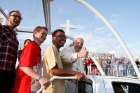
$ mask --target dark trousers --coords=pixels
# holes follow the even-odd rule
[[[12,89],[14,85],[15,77],[15,73],[10,71],[9,71],[0,70],[0,93],[12,93]]]
[[[84,79],[86,80],[82,80],[78,81],[78,93],[93,93],[93,91],[92,88],[93,90],[92,86],[92,82],[93,84],[92,80],[88,79]]]
[[[78,93],[86,93],[86,90],[85,92],[86,85],[84,81],[80,80],[79,82],[78,80]]]

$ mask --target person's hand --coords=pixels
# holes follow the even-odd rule
[[[39,80],[39,81],[41,85],[41,87],[43,87],[47,88],[50,84],[51,83],[47,78],[43,77]]]
[[[86,48],[82,48],[77,54],[78,58],[85,58],[88,54],[88,50],[87,52]]]
[[[81,73],[82,75],[82,79],[86,79],[87,77],[86,78],[86,73]]]
[[[82,73],[78,72],[76,72],[75,77],[77,80],[84,79],[86,79],[86,75]]]

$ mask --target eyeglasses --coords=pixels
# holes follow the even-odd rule
[[[19,17],[17,18],[22,19],[22,17],[18,15],[11,15],[9,16]]]
[[[54,37],[61,39],[66,39],[66,36],[62,35],[59,35]]]

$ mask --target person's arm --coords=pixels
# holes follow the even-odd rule
[[[70,47],[67,48],[64,48],[61,52],[60,54],[63,62],[68,63],[73,63],[77,61],[77,53],[72,52],[75,51]]]
[[[76,62],[78,58],[85,58],[87,56],[88,52],[85,48],[82,48],[81,51],[77,52],[74,52],[73,48],[71,47],[67,48],[64,48],[61,52],[61,57],[64,62],[73,63],[75,63]]]
[[[48,83],[48,79],[44,77],[41,76],[37,73],[30,67],[20,67],[21,70],[27,75],[34,79],[38,80],[40,82],[41,86],[44,86],[45,84],[46,88],[50,83],[49,81]]]
[[[47,49],[44,56],[44,61],[47,66],[48,66],[49,72],[51,74],[54,76],[75,76],[77,80],[78,78],[78,80],[81,79],[83,77],[85,76],[82,74],[83,73],[72,71],[65,71],[64,69],[60,68],[58,68],[57,63],[58,63],[57,60],[58,62],[57,56],[58,56],[55,51],[57,50],[53,49],[53,47],[50,47],[48,48]]]
[[[75,76],[76,79],[79,80],[82,78],[86,78],[84,74],[76,71],[67,71],[59,68],[58,69],[56,65],[55,67],[50,70],[50,72],[52,75],[59,76]]]
[[[24,47],[23,51],[20,58],[19,69],[21,69],[24,73],[30,77],[39,81],[42,86],[45,84],[45,85],[48,84],[49,84],[47,78],[43,77],[36,72],[32,69],[33,67],[34,66],[38,64],[37,62],[39,61],[35,61],[33,60],[37,60],[39,53],[39,51],[35,44],[32,42],[29,44],[27,45],[29,46]]]
[[[52,45],[51,47],[48,47],[45,52],[44,57],[44,64],[48,67],[48,71],[53,75],[60,76],[68,76],[76,74],[73,72],[69,73],[69,74],[65,71],[62,69],[58,68],[57,64],[58,62],[56,61],[62,62],[60,61],[62,60],[57,58],[58,54],[56,53],[57,49],[56,51],[54,47],[53,49]]]
[[[56,68],[58,67],[56,66],[50,70],[50,72],[52,75],[61,76],[73,76],[77,73],[74,71],[66,71],[60,68]]]
[[[34,71],[31,67],[20,67],[20,68],[23,72],[29,76],[34,79],[37,79],[41,76],[39,74]]]

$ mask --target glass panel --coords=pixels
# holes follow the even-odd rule
[[[114,92],[117,93],[140,93],[140,84],[126,83],[117,82],[113,82],[112,84],[114,89]]]

